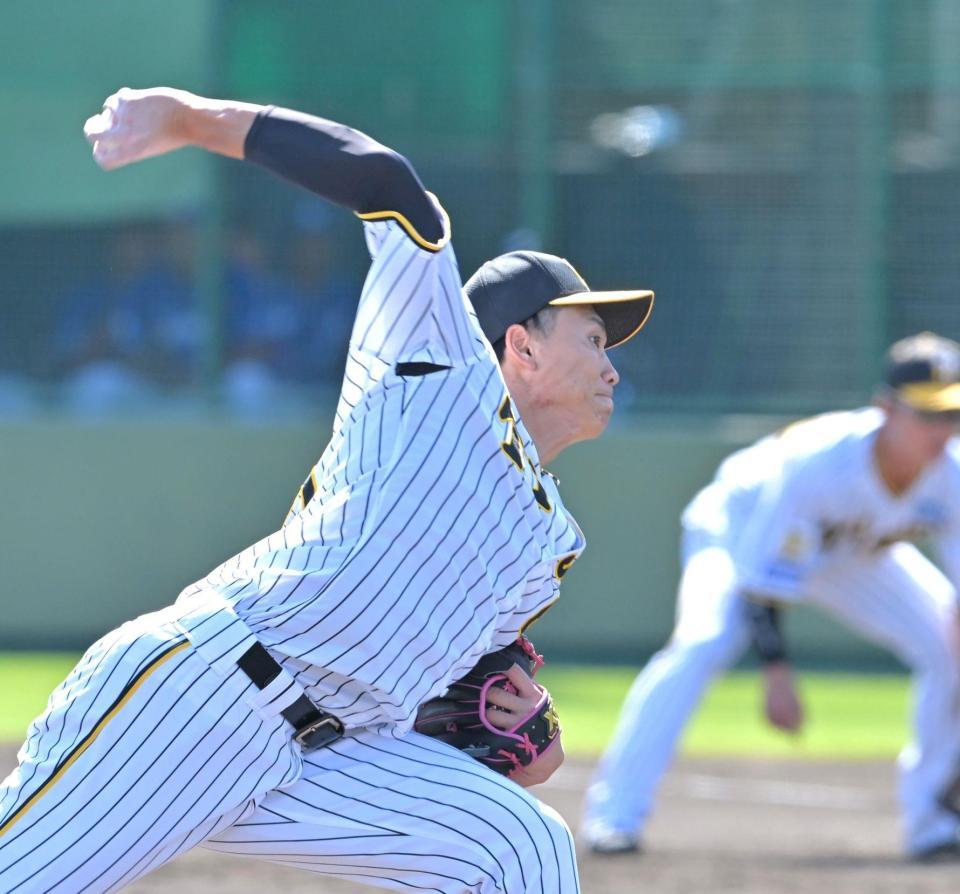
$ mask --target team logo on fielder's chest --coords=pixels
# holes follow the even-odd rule
[[[784,541],[781,550],[782,557],[793,561],[801,560],[809,550],[809,545],[803,535],[795,531],[789,534]]]
[[[540,480],[524,449],[522,441],[517,430],[516,419],[509,396],[505,396],[498,411],[498,418],[506,424],[506,437],[501,443],[501,449],[521,473],[526,476],[528,470],[534,497],[537,503],[544,512],[552,512],[552,506]]]

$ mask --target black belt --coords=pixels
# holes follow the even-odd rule
[[[306,695],[302,695],[280,713],[295,730],[293,737],[305,751],[311,751],[328,745],[340,738],[344,732],[343,724],[337,717],[322,710],[312,703]],[[237,661],[239,667],[260,690],[265,689],[282,671],[280,664],[271,656],[263,645],[258,642],[249,648]]]

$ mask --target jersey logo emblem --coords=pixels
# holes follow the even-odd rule
[[[544,512],[552,512],[552,506],[540,480],[526,454],[516,426],[516,419],[509,396],[505,396],[498,411],[498,418],[507,424],[506,439],[501,442],[501,449],[522,474],[529,468],[532,478],[531,485],[534,497],[537,503]]]
[[[316,493],[317,489],[317,481],[314,470],[311,471],[298,493],[286,516],[286,521],[298,512],[304,510]]]
[[[798,532],[791,532],[787,537],[784,542],[781,552],[782,557],[789,560],[797,561],[803,558],[808,551],[808,544],[804,537]]]
[[[577,554],[571,554],[557,561],[554,572],[554,576],[558,580],[562,579],[567,572],[577,559]]]

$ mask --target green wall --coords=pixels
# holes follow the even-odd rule
[[[80,647],[123,620],[170,603],[181,588],[279,524],[305,473],[325,445],[328,422],[317,420],[295,425],[245,426],[232,421],[136,420],[84,425],[54,419],[0,424],[0,491],[4,495],[0,544],[4,608],[0,647]],[[586,532],[590,546],[565,579],[563,599],[534,628],[534,641],[554,657],[639,662],[661,645],[670,631],[678,566],[678,518],[681,508],[726,453],[778,425],[779,419],[724,417],[710,422],[642,419],[614,428],[601,441],[574,447],[555,466],[566,501]],[[883,665],[884,656],[845,635],[838,627],[800,609],[787,620],[795,653],[801,663]]]
[[[84,224],[123,217],[179,212],[201,206],[209,194],[208,163],[200,153],[195,151],[120,171],[107,180],[92,161],[83,134],[84,119],[98,112],[105,98],[121,86],[142,87],[163,84],[203,92],[211,77],[210,49],[215,11],[212,0],[99,0],[95,3],[72,4],[47,0],[6,4],[0,36],[0,110],[6,123],[0,179],[0,224],[75,222]]]

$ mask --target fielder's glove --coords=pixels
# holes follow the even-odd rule
[[[517,641],[500,650],[483,656],[470,672],[450,686],[444,696],[432,699],[420,706],[414,727],[416,731],[448,743],[470,755],[499,773],[509,776],[516,770],[529,766],[546,752],[559,738],[561,727],[549,693],[541,686],[533,684],[540,693],[539,700],[531,712],[508,729],[499,729],[488,720],[488,693],[494,687],[516,692],[506,673],[516,663],[531,677],[544,662],[526,638],[521,636]]]

